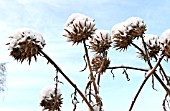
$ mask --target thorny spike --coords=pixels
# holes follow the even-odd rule
[[[71,34],[71,32],[66,29],[63,29],[69,34]]]
[[[79,25],[82,30],[83,28],[83,27],[81,23],[80,22],[79,20]]]
[[[83,22],[85,22],[84,24],[86,27],[87,23],[86,25],[87,19]]]

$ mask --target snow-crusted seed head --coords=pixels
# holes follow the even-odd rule
[[[8,49],[11,51],[10,54],[15,59],[18,61],[22,62],[21,63],[26,59],[28,59],[29,63],[30,64],[32,56],[33,57],[34,57],[36,61],[37,57],[35,57],[39,54],[39,50],[41,50],[45,45],[45,41],[42,36],[42,35],[31,29],[27,28],[22,28],[17,30],[8,38],[10,38],[10,42],[6,44],[10,47]]]
[[[73,13],[68,19],[66,23],[66,25],[64,29],[65,30],[65,34],[63,36],[67,37],[69,42],[71,42],[69,41],[73,42],[73,44],[77,43],[77,44],[83,41],[84,40],[88,40],[89,36],[91,38],[95,31],[96,30],[94,20],[89,18],[89,17],[86,16],[78,13]]]
[[[168,58],[170,58],[170,29],[168,29],[162,33],[162,37],[161,35],[160,41],[162,45],[163,54]]]
[[[146,30],[146,25],[145,27],[143,19],[136,17],[132,17],[130,18],[125,21],[121,23],[119,23],[113,26],[112,29],[113,42],[115,43],[114,48],[116,48],[118,51],[118,49],[123,50],[127,49],[127,48],[133,41],[136,37],[139,37],[143,35]]]
[[[149,34],[144,34],[144,42],[146,43],[147,51],[149,55],[150,58],[155,58],[156,60],[159,53],[161,48],[160,49],[160,44],[159,39],[157,35]],[[138,47],[142,50],[142,52],[138,50],[137,53],[138,55],[137,56],[145,60],[147,60],[147,56],[145,52],[143,43],[141,39],[139,39]]]
[[[41,106],[43,107],[43,110],[47,110],[48,109],[50,111],[52,111],[53,108],[55,111],[61,111],[60,108],[63,102],[61,96],[62,95],[59,89],[55,90],[57,89],[54,87],[46,87],[48,88],[44,88],[42,91],[40,97],[41,95],[40,102],[41,100],[40,105]]]
[[[99,55],[97,56],[95,56],[92,60],[92,70],[98,72],[102,73],[106,71],[106,70],[109,66],[110,62],[110,60],[106,58]]]
[[[128,33],[127,34],[132,36],[133,38],[142,36],[146,30],[146,27],[144,23],[144,20],[138,17],[131,17],[127,19],[126,22],[126,26],[128,30]]]
[[[96,30],[95,33],[92,38],[90,42],[91,44],[91,48],[94,52],[99,53],[103,53],[108,50],[111,46],[110,44],[113,43],[111,41],[111,37],[109,33],[109,31],[105,30]]]
[[[100,107],[102,106],[97,105],[94,105],[93,107],[94,111],[105,111]]]

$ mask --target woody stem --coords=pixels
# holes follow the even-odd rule
[[[90,80],[92,81],[95,92],[96,99],[96,103],[100,102],[99,101],[97,94],[99,94],[95,80],[92,69],[90,62],[90,61],[87,48],[86,46],[85,39],[83,42],[86,56],[87,61],[90,72]]]

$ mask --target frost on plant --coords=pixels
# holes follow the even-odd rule
[[[136,37],[139,37],[143,35],[146,30],[146,27],[144,23],[144,20],[140,18],[136,17],[132,17],[130,18],[125,21],[121,23],[119,23],[113,26],[112,29],[112,33],[114,45],[114,49],[115,47],[118,51],[118,49],[123,50],[127,49],[127,48],[133,41]]]
[[[57,89],[54,87],[47,87],[43,89],[42,89],[40,97],[40,102],[41,100],[40,105],[41,106],[43,107],[43,110],[54,111],[61,111],[60,108],[63,102],[61,96],[62,95],[59,89]]]
[[[77,44],[83,41],[83,40],[87,40],[92,37],[92,33],[93,35],[96,29],[95,30],[95,26],[94,19],[92,19],[87,16],[77,13],[73,13],[68,19],[67,21],[64,29],[65,31],[63,36],[67,37],[69,42],[73,42],[73,44],[77,43]]]
[[[101,104],[96,104],[92,103],[93,109],[95,111],[104,111],[104,109],[103,109]]]
[[[9,43],[6,44],[10,47],[8,49],[11,51],[10,54],[15,59],[18,61],[20,61],[22,63],[26,58],[29,62],[29,64],[30,64],[32,56],[33,57],[34,57],[36,61],[37,57],[35,57],[39,54],[39,50],[43,49],[43,48],[45,45],[45,40],[44,40],[42,35],[32,29],[26,28],[22,28],[17,30],[9,37],[10,39]]]
[[[143,38],[146,45],[148,56],[149,54],[149,58],[155,58],[157,61],[157,56],[159,55],[161,47],[160,46],[160,41],[157,35],[149,34],[144,34]],[[147,56],[144,48],[144,44],[141,38],[140,37],[138,45],[139,47],[142,51],[137,50],[139,51],[137,51],[138,57],[145,59],[144,60],[148,59],[145,57]]]
[[[168,58],[170,58],[170,29],[168,29],[164,31],[161,36],[160,41],[162,45],[163,54]]]
[[[91,48],[94,52],[99,53],[103,53],[108,50],[111,46],[112,41],[111,43],[111,38],[110,34],[108,30],[96,30],[95,33],[92,38],[90,42],[91,44]]]
[[[103,111],[105,110],[101,109],[101,107],[97,105],[95,105],[93,106],[94,110],[95,111]]]

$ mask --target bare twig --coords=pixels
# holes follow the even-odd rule
[[[74,93],[71,94],[71,98],[73,98],[72,101],[73,106],[74,105],[73,111],[76,111],[77,105],[79,102],[77,98],[77,91],[75,89]]]
[[[121,74],[125,74],[127,81],[130,81],[130,79],[127,72],[127,69],[123,69],[123,73]]]
[[[122,69],[126,68],[124,69],[130,69],[142,71],[146,71],[145,72],[149,70],[150,69],[139,68],[127,66],[122,65],[120,66],[109,67],[106,69],[115,69],[124,68]]]
[[[156,92],[157,90],[155,87],[155,86],[154,82],[155,84],[154,79],[154,75],[152,75],[152,87]]]
[[[66,76],[66,75],[58,66],[48,55],[41,50],[38,51],[48,60],[49,64],[50,63],[55,67],[57,71],[61,73],[64,78],[74,87],[83,99],[86,103],[90,109],[91,111],[95,111],[94,110],[83,94],[76,85],[77,84],[75,84],[69,79],[70,78]]]
[[[164,98],[162,106],[163,106],[164,111],[168,111],[166,109],[166,105],[168,94],[169,93],[166,93],[165,98]]]
[[[80,72],[81,72],[85,71],[87,67],[87,63],[85,58],[85,54],[83,57],[85,62],[85,66],[84,69],[81,70]]]

